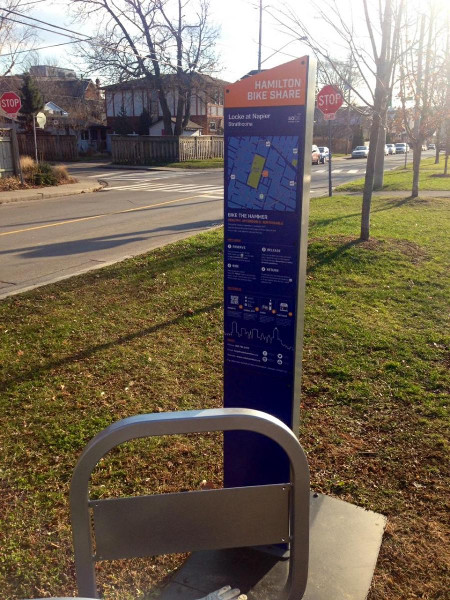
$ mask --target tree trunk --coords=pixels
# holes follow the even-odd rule
[[[422,140],[420,134],[418,140],[417,138],[413,145],[413,181],[412,186],[411,197],[414,198],[418,197],[419,193],[419,181],[420,169]]]
[[[190,119],[191,109],[191,90],[189,90],[188,95],[185,102],[184,114],[183,123],[183,128],[185,129]]]
[[[369,240],[370,234],[370,215],[374,178],[376,154],[380,124],[380,114],[375,104],[369,140],[369,153],[367,161],[362,206],[361,229],[360,238],[363,242]],[[377,100],[377,93],[375,99]]]
[[[160,87],[158,94],[159,102],[161,107],[163,119],[164,127],[164,131],[165,135],[172,135],[172,115],[170,110],[168,104],[164,90]]]
[[[374,182],[373,190],[382,190],[383,186],[384,178],[384,166],[385,156],[384,151],[386,140],[386,133],[385,122],[386,118],[383,114],[383,121],[380,126],[379,130],[375,163]]]
[[[438,129],[436,137],[435,157],[434,165],[435,164],[439,164],[439,150],[441,139],[439,128]]]
[[[391,0],[386,0],[382,24],[382,41],[378,58],[374,48],[374,56],[376,60],[376,83],[374,95],[373,112],[369,143],[369,153],[367,162],[363,194],[360,239],[366,242],[370,236],[370,217],[371,203],[374,184],[375,166],[376,157],[379,133],[382,125],[384,126],[384,120],[383,116],[387,114],[387,105],[389,93],[389,85],[392,69],[392,63],[388,57],[392,51],[390,47],[391,42],[392,20],[392,4]],[[368,15],[366,0],[364,0],[364,5],[367,23],[370,23]]]
[[[180,89],[178,91],[177,111],[174,131],[174,135],[180,136],[183,132],[182,123],[183,125],[184,107],[185,101]]]

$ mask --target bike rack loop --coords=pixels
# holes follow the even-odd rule
[[[292,430],[275,417],[257,410],[233,408],[221,408],[138,415],[115,422],[95,436],[86,446],[74,470],[70,491],[70,506],[78,592],[82,596],[98,598],[94,565],[96,559],[93,555],[90,508],[93,504],[89,499],[89,482],[92,471],[103,456],[116,446],[134,439],[155,436],[238,430],[252,431],[264,435],[276,442],[285,452],[289,459],[291,467],[291,482],[286,484],[290,489],[289,512],[289,539],[290,543],[289,576],[279,600],[301,600],[306,587],[308,572],[309,538],[309,470],[305,454]],[[229,490],[210,490],[217,494]],[[235,490],[255,488],[230,488]],[[159,498],[171,495],[163,494]]]

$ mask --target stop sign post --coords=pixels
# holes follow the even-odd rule
[[[331,164],[332,164],[331,141],[331,120],[335,120],[335,115],[337,111],[343,104],[343,96],[339,88],[333,85],[327,85],[322,88],[317,97],[317,106],[324,116],[325,120],[328,120],[329,152],[329,196],[332,197],[332,180],[331,173],[332,169]]]
[[[3,93],[0,97],[0,106],[3,111],[7,114],[12,117],[16,115],[19,111],[21,107],[21,100],[19,96],[13,91]]]

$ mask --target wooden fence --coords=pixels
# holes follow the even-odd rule
[[[77,139],[75,135],[38,135],[37,139],[38,159],[46,161],[69,161],[78,159]],[[35,154],[33,135],[23,133],[18,135],[19,150],[21,155],[27,155],[34,158]]]
[[[0,128],[0,177],[9,177],[15,175],[21,177],[21,175],[17,137],[16,131],[11,128]]]
[[[188,137],[184,136],[179,138],[179,158],[180,162],[197,159],[223,158],[224,154],[224,140],[223,136],[196,136]]]
[[[113,135],[111,138],[112,160],[116,164],[147,165],[169,162],[176,162],[197,159],[222,158],[224,145],[222,136],[121,136]]]
[[[12,148],[11,132],[7,129],[0,129],[0,177],[9,177],[14,175],[14,168]]]

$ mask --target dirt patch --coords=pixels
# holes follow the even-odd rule
[[[427,258],[427,252],[421,246],[414,242],[403,239],[382,239],[372,238],[367,241],[362,241],[357,238],[351,236],[337,235],[339,236],[321,237],[313,237],[309,239],[310,243],[325,242],[332,244],[343,249],[355,247],[371,251],[394,252],[398,252],[407,257],[413,262],[418,262]]]

